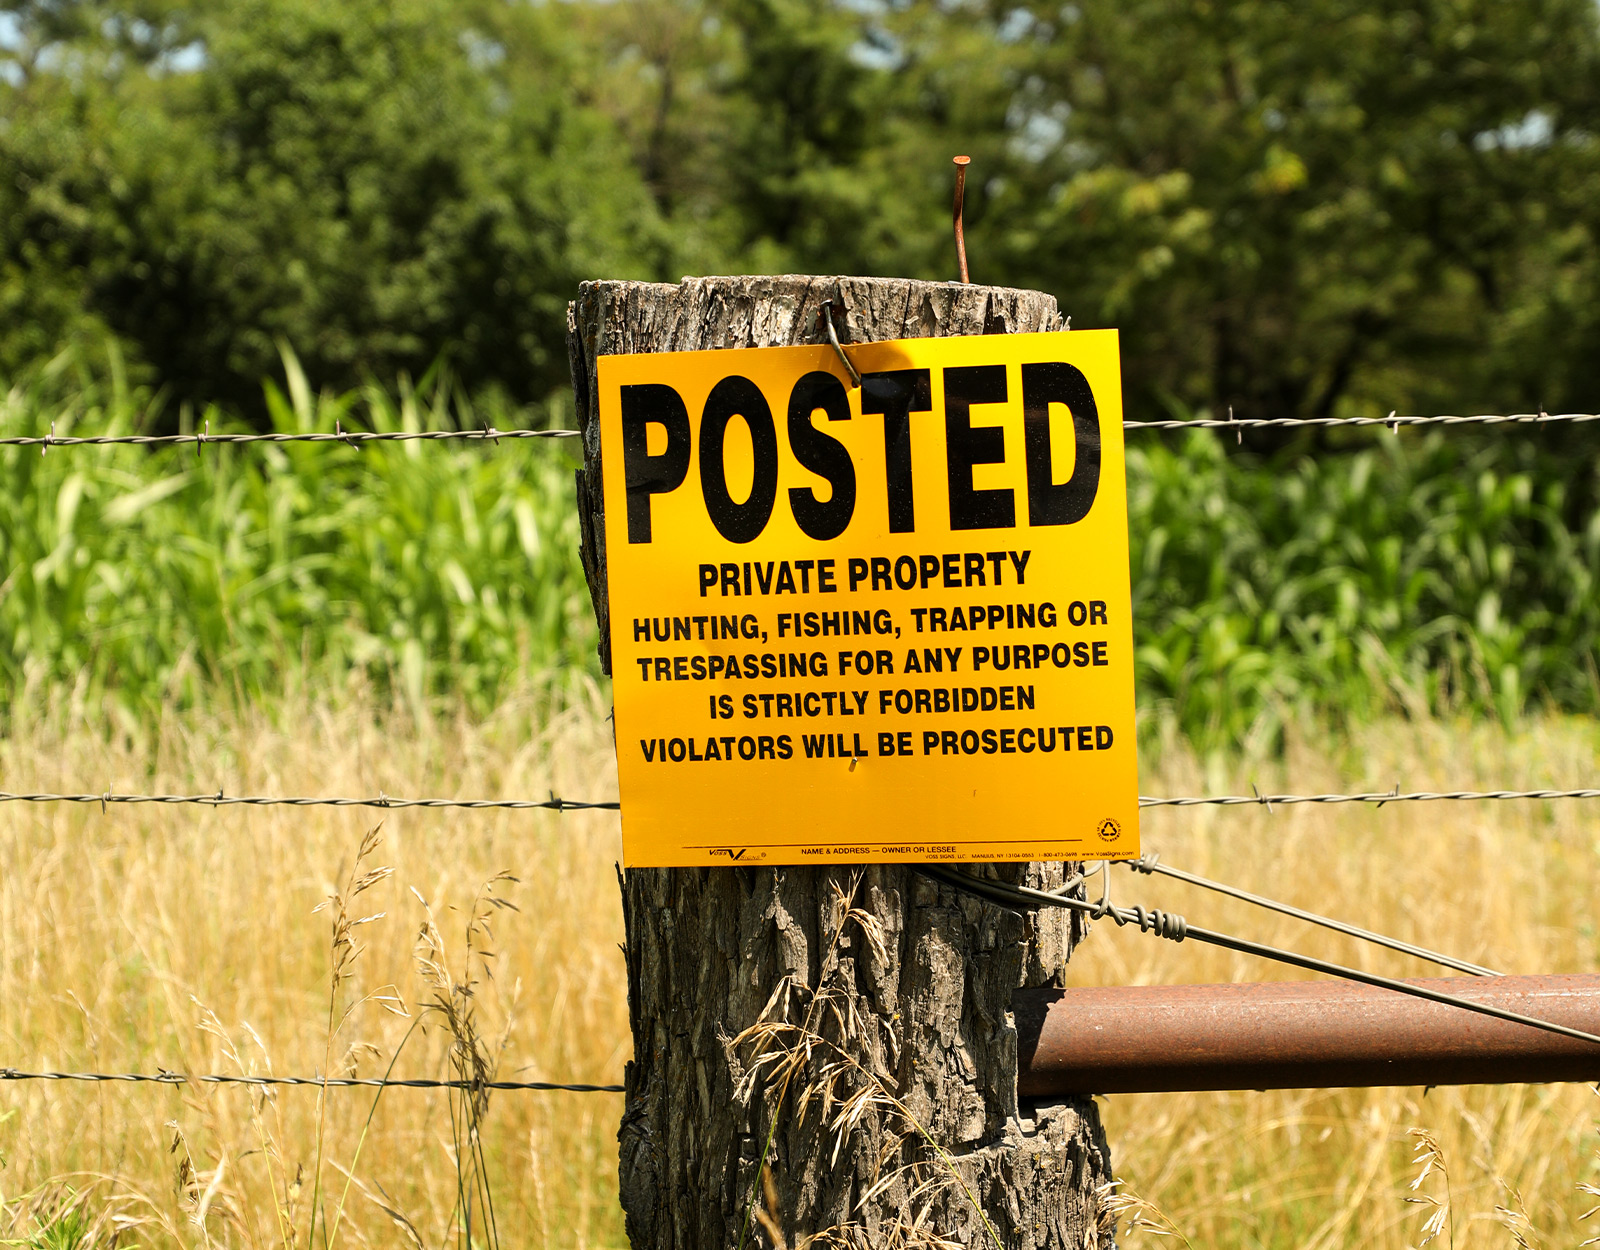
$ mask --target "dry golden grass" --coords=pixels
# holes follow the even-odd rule
[[[416,941],[432,904],[450,977],[462,977],[467,920],[482,883],[503,870],[522,879],[503,894],[521,910],[493,912],[492,973],[467,1000],[491,1055],[508,1023],[500,1076],[615,1082],[628,1051],[612,814],[92,807],[0,807],[0,1063],[28,1069],[321,1072],[380,1073],[439,986],[417,970]],[[1600,1231],[1578,1186],[1600,1182],[1600,1100],[1582,1086],[1114,1097],[1103,1102],[1117,1173],[1195,1246],[1416,1246],[1439,1208],[1407,1197],[1450,1202],[1437,1246],[1572,1245]],[[1596,971],[1595,867],[1600,861],[1600,805],[1572,803],[1155,811],[1146,813],[1145,844],[1173,863],[1513,971]],[[52,713],[0,744],[4,788],[285,793],[614,796],[615,781],[602,705],[591,693],[557,714],[536,698],[512,700],[487,722],[409,720],[342,697],[337,706],[287,705],[247,718],[175,717],[151,731],[114,732]],[[301,1245],[306,1241],[322,1107],[315,1089],[283,1089],[267,1100],[244,1088],[0,1083],[0,1187],[16,1237],[76,1193],[101,1245],[120,1217],[143,1245],[278,1246],[287,1185]],[[1513,733],[1489,727],[1391,724],[1354,732],[1344,745],[1297,741],[1276,765],[1202,764],[1172,744],[1144,777],[1145,791],[1470,787],[1592,783],[1600,732],[1589,722],[1542,720]],[[489,1104],[481,1135],[499,1235],[507,1246],[622,1246],[615,1192],[617,1095],[499,1093]],[[460,1243],[451,1106],[438,1091],[386,1091],[362,1140],[373,1091],[334,1091],[327,1097],[321,1188],[329,1220],[348,1193],[335,1244],[412,1245],[385,1205],[406,1218],[429,1249]],[[1195,921],[1392,973],[1425,975],[1420,966],[1193,889],[1117,870],[1117,898],[1179,909]],[[1276,970],[1189,943],[1180,947],[1106,926],[1091,936],[1070,970],[1075,983],[1261,979]],[[396,1075],[449,1075],[451,1039],[436,1012],[404,1043]],[[358,1005],[328,1048],[329,978],[335,959],[346,968],[333,1013],[391,985],[409,1018],[374,1000]],[[1416,1192],[1415,1128],[1427,1131],[1449,1170],[1448,1195],[1437,1167]],[[358,871],[393,867],[352,899],[357,846],[382,816],[382,840]],[[347,922],[385,912],[333,942],[337,910],[313,910],[339,891]]]
[[[617,1083],[629,1050],[615,864],[621,848],[615,814],[344,809],[8,806],[0,816],[0,1066],[62,1070],[313,1073],[358,1063],[360,1076],[379,1075],[437,986],[419,972],[414,950],[426,916],[413,888],[433,906],[452,975],[461,976],[468,910],[484,881],[503,869],[522,879],[497,890],[520,909],[494,918],[493,975],[471,999],[491,1047],[509,1021],[501,1078]],[[594,696],[554,717],[536,698],[509,702],[488,723],[415,723],[352,706],[283,708],[247,721],[177,717],[138,741],[47,720],[0,745],[0,774],[12,788],[287,794],[616,797],[608,725]],[[317,1154],[318,1091],[282,1088],[267,1102],[243,1087],[0,1083],[0,1193],[12,1200],[54,1177],[89,1195],[85,1209],[153,1221],[138,1234],[143,1244],[280,1246],[277,1209],[303,1166],[296,1202],[300,1245],[305,1246]],[[483,1135],[497,1223],[505,1245],[615,1246],[624,1242],[615,1196],[615,1134],[622,1098],[614,1094],[504,1092],[492,1096]],[[429,1248],[451,1243],[457,1184],[449,1106],[440,1091],[385,1090],[357,1164],[337,1244],[407,1245],[412,1239],[379,1208],[387,1204],[413,1222]],[[382,820],[381,842],[364,866],[394,868],[351,903],[350,918],[386,913],[351,935],[361,948],[338,995],[337,1012],[364,994],[394,986],[410,1020],[373,1001],[355,1008],[326,1059],[332,914],[314,910],[345,882],[364,834]],[[322,1186],[331,1223],[376,1090],[329,1092]],[[395,1076],[447,1076],[450,1039],[436,1012],[406,1042]],[[47,1207],[63,1195],[55,1185],[32,1200]],[[193,1221],[213,1181],[204,1229]],[[481,1242],[481,1204],[472,1221]]]
[[[1420,1245],[1434,1207],[1404,1199],[1446,1193],[1437,1171],[1414,1194],[1416,1127],[1430,1133],[1449,1169],[1451,1211],[1438,1245],[1459,1247],[1515,1247],[1514,1225],[1532,1246],[1569,1247],[1600,1231],[1578,1218],[1593,1202],[1577,1186],[1600,1180],[1600,1100],[1585,1086],[1512,1086],[1118,1096],[1101,1100],[1117,1173],[1199,1247],[1396,1248]],[[1521,801],[1406,805],[1146,810],[1142,843],[1172,864],[1510,973],[1599,972],[1600,803]],[[1600,727],[1589,721],[1535,720],[1512,734],[1493,726],[1389,724],[1355,732],[1347,742],[1300,740],[1273,766],[1207,766],[1171,748],[1142,784],[1147,793],[1286,791],[1484,789],[1593,786]],[[1196,922],[1394,976],[1447,976],[1447,972],[1167,879],[1142,877],[1117,869],[1114,898],[1177,910]],[[1105,924],[1080,948],[1069,972],[1074,984],[1211,982],[1273,979],[1297,974],[1213,948],[1166,943]],[[1172,1245],[1146,1236],[1123,1244]]]

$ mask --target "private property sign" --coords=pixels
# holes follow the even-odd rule
[[[617,742],[625,856],[630,865],[1073,859],[1136,856],[1139,845],[1125,474],[1117,335],[1113,330],[892,341],[849,347],[859,387],[830,346],[602,356],[597,362]]]

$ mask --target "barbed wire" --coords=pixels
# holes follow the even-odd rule
[[[343,443],[354,447],[369,443],[421,441],[460,441],[497,442],[501,439],[563,439],[580,437],[580,431],[565,429],[518,429],[502,430],[489,426],[473,430],[401,431],[345,431],[339,428],[332,432],[211,433],[204,431],[188,434],[152,435],[57,436],[52,432],[41,436],[12,436],[0,438],[0,445],[30,447],[39,446],[42,454],[51,448],[113,445],[158,446],[194,445],[197,451],[205,445],[273,443]]]
[[[53,431],[45,435],[0,437],[0,446],[40,447],[42,452],[55,448],[118,445],[151,446],[194,446],[239,444],[342,443],[352,446],[383,442],[430,441],[497,442],[501,439],[564,439],[581,437],[581,431],[569,429],[495,429],[415,431],[351,431],[210,433],[206,431],[168,435],[56,436]],[[1300,417],[1125,420],[1122,427],[1129,431],[1163,431],[1189,429],[1243,430],[1274,428],[1386,428],[1397,432],[1400,427],[1430,426],[1583,424],[1600,421],[1600,413],[1543,413],[1406,415],[1392,413],[1386,417]]]
[[[472,1081],[460,1079],[398,1078],[338,1078],[213,1074],[193,1075],[163,1071],[152,1073],[28,1072],[8,1067],[0,1069],[0,1081],[44,1080],[49,1081],[148,1083],[173,1085],[196,1084],[232,1084],[254,1086],[311,1086],[325,1088],[352,1087],[401,1087],[405,1088],[534,1091],[558,1091],[588,1093],[608,1093],[625,1092],[625,1086],[577,1083],[511,1081]]]
[[[1533,425],[1593,423],[1600,420],[1600,413],[1569,413],[1553,414],[1542,412],[1536,413],[1458,415],[1401,415],[1393,411],[1388,417],[1236,418],[1175,419],[1152,421],[1124,420],[1124,430],[1224,429],[1235,430],[1274,428],[1384,427],[1397,431],[1399,427],[1440,425],[1445,426],[1516,424]]]
[[[1079,911],[1092,919],[1111,919],[1120,927],[1132,924],[1140,930],[1179,943],[1189,939],[1311,971],[1373,986],[1600,1045],[1600,1036],[1514,1011],[1304,955],[1297,952],[1192,925],[1181,915],[1141,906],[1122,908],[1111,905],[1108,878],[1099,903],[1069,896],[1084,885],[1085,872],[1078,873],[1058,891],[1047,892],[970,875],[957,869],[934,865],[914,865],[916,872],[987,902],[1012,909],[1051,906]],[[159,1070],[155,1073],[35,1072],[0,1067],[0,1081],[39,1081],[181,1085],[216,1084],[262,1087],[387,1088],[623,1093],[626,1086],[593,1083],[409,1078],[312,1077],[228,1074],[188,1074]],[[1157,855],[1117,862],[1143,873],[1159,872],[1394,949],[1481,975],[1496,976],[1500,974],[1220,883],[1159,864]]]
[[[375,797],[233,796],[219,789],[216,794],[193,795],[105,793],[22,793],[0,792],[0,802],[101,804],[103,810],[113,804],[192,804],[215,807],[228,806],[357,807],[390,809],[421,808],[533,810],[540,809],[562,812],[580,810],[619,810],[620,804],[615,801],[569,801],[552,794],[545,800],[517,799],[464,799],[391,797],[381,793]]]
[[[351,807],[392,809],[551,810],[559,812],[587,810],[620,811],[620,801],[569,800],[552,794],[544,800],[495,798],[489,799],[409,798],[380,794],[370,797],[231,795],[220,789],[214,794],[143,794],[106,791],[98,793],[0,792],[0,802],[100,804],[103,809],[116,804],[188,804],[217,807],[232,806]],[[1139,808],[1202,806],[1260,806],[1271,810],[1274,805],[1363,803],[1377,805],[1411,802],[1600,799],[1600,789],[1560,789],[1428,792],[1400,792],[1398,786],[1387,792],[1173,796],[1139,796]]]
[[[1429,792],[1423,791],[1401,793],[1397,785],[1393,790],[1385,792],[1307,794],[1265,794],[1161,797],[1141,796],[1138,801],[1141,808],[1198,806],[1203,805],[1234,806],[1244,805],[1263,806],[1270,810],[1273,805],[1359,803],[1375,804],[1380,807],[1388,803],[1456,801],[1589,799],[1600,798],[1600,789],[1563,789]]]

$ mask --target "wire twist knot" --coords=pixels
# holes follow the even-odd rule
[[[1187,923],[1182,915],[1163,911],[1159,909],[1147,909],[1141,905],[1135,905],[1130,912],[1109,909],[1109,913],[1119,926],[1135,923],[1144,932],[1153,933],[1159,937],[1176,942],[1183,942],[1187,934]]]

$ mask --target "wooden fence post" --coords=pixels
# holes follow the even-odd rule
[[[1109,1153],[1094,1104],[1084,1097],[1018,1107],[1017,1039],[1009,1011],[1013,989],[1056,984],[1082,928],[1058,908],[1026,918],[935,885],[903,866],[631,869],[622,880],[630,1016],[634,1046],[620,1136],[620,1196],[634,1250],[719,1250],[741,1246],[914,1246],[949,1242],[1007,1250],[1076,1250],[1096,1243],[1097,1187],[1110,1178]],[[1038,292],[903,280],[790,276],[687,279],[679,285],[591,281],[569,308],[569,349],[586,464],[578,475],[583,560],[600,628],[601,659],[609,673],[609,635],[595,361],[606,354],[822,343],[819,308],[834,300],[843,342],[970,334],[1060,330],[1055,299]],[[1065,878],[1062,864],[1012,864],[983,869],[1005,880],[1051,889]],[[772,1062],[752,1067],[763,1046]]]

